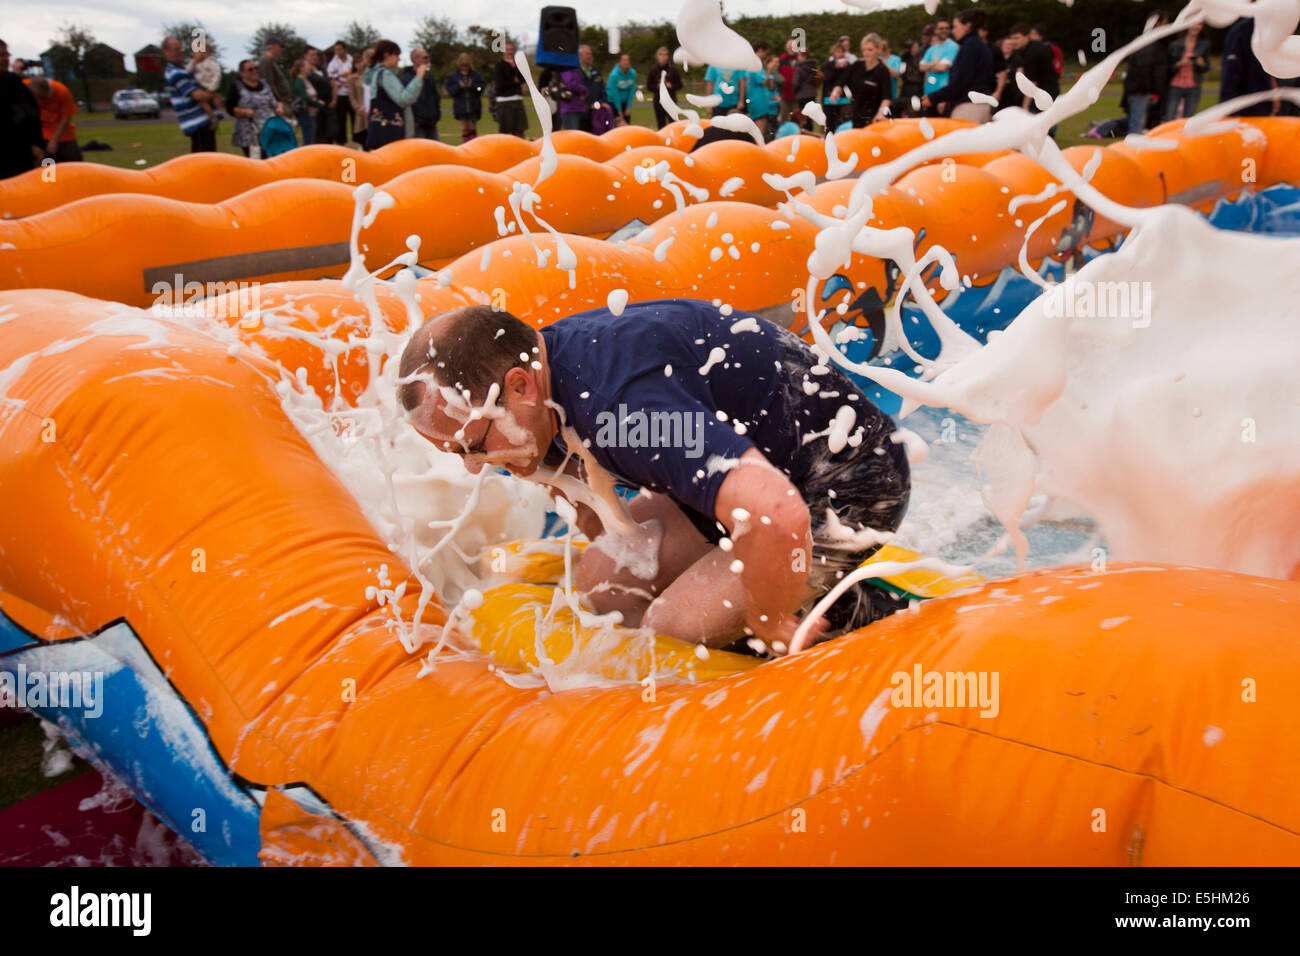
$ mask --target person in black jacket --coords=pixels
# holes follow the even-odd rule
[[[900,58],[903,66],[897,99],[891,104],[891,111],[894,116],[907,116],[920,115],[921,111],[913,106],[913,100],[919,108],[924,85],[925,74],[918,68],[924,51],[918,40],[911,40],[906,43]]]
[[[826,119],[826,130],[833,131],[843,122],[851,105],[844,93],[847,86],[849,69],[854,61],[850,56],[847,45],[848,40],[836,41],[829,51],[828,58],[822,66],[822,104]]]
[[[461,123],[462,143],[468,142],[477,136],[477,123],[481,116],[482,108],[482,92],[487,82],[473,67],[470,55],[465,51],[458,55],[456,69],[445,79],[445,89],[453,103],[453,114]]]
[[[1023,100],[1023,95],[1018,88],[1015,77],[1023,69],[1023,61],[1015,46],[1014,40],[1009,36],[1002,39],[999,44],[1002,61],[1001,72],[995,67],[995,77],[997,81],[994,95],[1000,100],[995,110],[1001,110],[1012,106],[1021,107]]]
[[[426,75],[426,80],[416,101],[411,105],[413,125],[411,137],[438,140],[437,125],[441,117],[440,100],[440,89],[434,78]],[[412,49],[410,56],[413,65],[403,69],[400,74],[401,83],[410,84],[418,67],[429,63],[429,56],[425,50],[419,47]]]
[[[671,117],[660,103],[660,95],[661,79],[667,90],[669,98],[673,103],[677,103],[677,92],[682,89],[683,83],[680,73],[670,59],[670,53],[667,47],[660,47],[656,53],[656,64],[650,69],[647,79],[646,93],[652,99],[657,125],[661,129],[671,121]]]
[[[1276,88],[1278,82],[1266,72],[1251,48],[1250,44],[1254,26],[1254,18],[1243,18],[1230,28],[1225,38],[1221,68],[1221,85],[1219,103],[1236,97]],[[1258,104],[1238,110],[1234,115],[1241,116],[1265,116],[1277,111],[1277,101],[1271,104],[1267,102]]]
[[[1141,135],[1148,127],[1148,106],[1153,102],[1159,102],[1166,80],[1166,60],[1163,42],[1147,45],[1133,54],[1129,59],[1123,82],[1122,96],[1127,107],[1129,134]],[[1169,21],[1163,13],[1158,16],[1157,26]]]
[[[0,39],[0,179],[11,177],[31,169],[44,158],[42,131],[39,104],[20,76],[9,71],[10,57],[7,44]]]
[[[307,58],[312,68],[307,78],[316,98],[321,104],[316,119],[316,125],[313,143],[334,143],[337,137],[336,125],[337,119],[334,87],[325,71],[325,59],[322,51],[313,47],[308,47]]]
[[[1054,98],[1059,95],[1059,80],[1055,70],[1051,48],[1044,42],[1031,40],[1029,36],[1031,28],[1027,23],[1018,23],[1011,28],[1010,34],[1020,55],[1022,73],[1039,88]],[[1022,106],[1032,113],[1041,112],[1031,96],[1023,96]]]
[[[502,134],[525,138],[528,124],[523,99],[524,77],[515,64],[516,44],[512,41],[505,41],[503,58],[494,65],[493,80],[498,125]]]
[[[1176,118],[1178,107],[1182,104],[1184,118],[1190,118],[1197,111],[1204,74],[1208,71],[1210,46],[1208,38],[1203,35],[1202,23],[1192,23],[1184,36],[1176,39],[1169,44],[1167,50],[1170,78],[1165,99],[1164,121],[1168,122]]]
[[[851,99],[852,121],[854,128],[861,128],[888,115],[890,108],[891,75],[887,66],[880,60],[883,44],[882,38],[872,32],[862,39],[860,49],[861,57],[849,66],[844,83],[850,91]]]
[[[797,59],[792,83],[797,104],[796,119],[804,130],[812,132],[813,127],[812,120],[803,111],[808,103],[817,101],[818,89],[823,80],[823,75],[816,61],[812,59],[804,49],[797,51]]]
[[[978,34],[986,16],[983,10],[974,9],[960,12],[953,20],[953,37],[959,44],[958,52],[949,71],[947,85],[923,98],[925,107],[936,106],[939,112],[952,118],[984,123],[991,119],[992,111],[988,104],[970,102],[970,92],[992,95],[995,85],[991,50]]]

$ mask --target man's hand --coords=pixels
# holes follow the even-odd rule
[[[572,502],[559,488],[547,485],[547,490],[553,499],[563,499],[576,509],[578,529],[592,542],[603,533],[605,529],[599,517],[591,507],[583,503]],[[587,481],[586,471],[580,459],[575,457],[569,459],[562,473],[583,482]]]
[[[52,156],[58,151],[58,140],[53,138],[48,140],[46,146],[46,153]]]

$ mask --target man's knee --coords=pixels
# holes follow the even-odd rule
[[[585,593],[610,580],[615,574],[614,562],[608,555],[596,548],[587,547],[573,568],[573,587],[579,591]]]
[[[712,648],[723,647],[742,637],[744,633],[744,608],[732,601],[729,608],[709,599],[707,607],[701,607],[697,602],[677,600],[680,595],[664,594],[650,602],[641,620],[641,626],[660,634],[672,636],[684,641],[702,644]]]
[[[650,602],[642,619],[642,626],[652,629],[655,633],[674,635],[679,633],[678,622],[671,605],[659,598]]]
[[[593,610],[602,614],[617,610],[624,615],[624,623],[628,626],[640,626],[643,611],[656,592],[651,582],[644,582],[632,577],[624,570],[620,570],[613,559],[598,549],[588,547],[574,568],[573,587],[583,595],[585,603]]]

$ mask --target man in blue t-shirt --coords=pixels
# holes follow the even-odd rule
[[[945,19],[940,19],[935,26],[935,42],[924,52],[919,68],[925,73],[924,94],[930,94],[936,92],[948,84],[948,74],[959,50],[958,44],[951,39],[951,23]]]
[[[725,115],[738,105],[744,81],[746,77],[746,71],[735,69],[725,69],[710,65],[705,72],[706,95],[719,94],[723,99],[713,108],[712,115],[717,116]]]
[[[475,475],[488,463],[549,484],[576,506],[579,528],[592,540],[575,571],[574,583],[597,612],[621,611],[625,623],[720,648],[751,633],[779,654],[812,604],[899,527],[911,488],[908,465],[892,421],[864,397],[847,377],[788,331],[757,317],[690,299],[630,303],[619,316],[604,308],[572,315],[539,330],[483,305],[436,315],[414,334],[400,361],[399,397],[413,427],[439,448],[460,455]],[[900,607],[870,587],[856,586],[816,625],[837,631],[860,627]],[[654,492],[638,495],[624,511],[615,486]]]
[[[208,103],[219,104],[219,96],[201,87],[184,66],[184,47],[177,38],[169,36],[163,40],[162,49],[166,61],[165,81],[170,102],[181,130],[191,139],[191,152],[216,152],[214,121],[201,104]]]

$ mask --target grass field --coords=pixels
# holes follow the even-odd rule
[[[112,145],[112,151],[84,153],[87,161],[128,168],[148,168],[189,151],[189,140],[179,130],[175,122],[166,116],[158,120],[139,120],[89,119],[78,122],[78,137],[83,146],[92,139]],[[1120,83],[1116,81],[1108,85],[1098,101],[1082,113],[1061,123],[1056,139],[1063,147],[1091,141],[1079,139],[1091,123],[1097,120],[1122,117],[1125,113],[1120,100]],[[631,110],[634,123],[650,128],[655,126],[652,106],[648,103],[636,103]],[[442,142],[459,143],[459,122],[446,115],[438,127]],[[234,121],[224,121],[218,132],[218,149],[241,156],[241,151],[230,143]],[[1217,102],[1217,76],[1207,76],[1201,103],[1203,109]],[[478,127],[479,134],[496,133],[499,127],[486,112]],[[530,112],[530,138],[538,138],[540,131],[536,119]]]
[[[47,777],[42,770],[45,737],[38,719],[25,715],[6,714],[0,725],[0,810],[89,771],[89,765],[79,759],[74,759],[71,768],[54,777]]]

